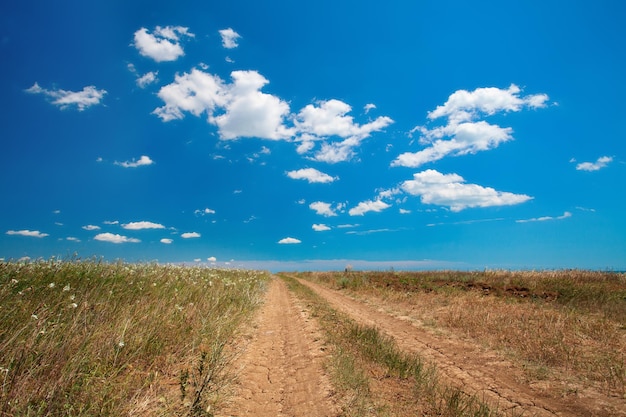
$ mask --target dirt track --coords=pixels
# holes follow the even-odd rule
[[[324,354],[321,336],[315,322],[309,319],[282,279],[273,279],[267,292],[265,302],[258,315],[253,336],[242,357],[236,364],[240,369],[236,389],[236,398],[232,399],[228,408],[219,412],[220,416],[307,416],[318,417],[335,415],[330,384],[322,368],[322,362]]]
[[[453,335],[440,335],[427,330],[406,316],[389,314],[381,308],[355,300],[341,293],[304,280],[300,281],[328,301],[332,307],[364,325],[374,326],[395,339],[401,349],[418,354],[429,363],[435,364],[442,382],[459,388],[469,394],[474,394],[508,414],[530,416],[626,416],[626,401],[588,389],[564,396],[557,396],[539,386],[528,385],[521,370],[495,353]],[[241,368],[236,397],[231,400],[231,407],[218,415],[227,416],[330,416],[338,414],[332,398],[332,389],[321,365],[324,354],[320,334],[315,321],[311,320],[282,280],[274,279],[270,284],[265,303],[258,315],[257,325],[249,345],[238,364]]]

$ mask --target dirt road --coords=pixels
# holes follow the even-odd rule
[[[219,412],[219,416],[257,416],[261,417],[294,416],[331,416],[336,414],[332,400],[330,383],[322,368],[322,362],[324,355],[323,340],[315,321],[311,320],[281,279],[274,279],[270,282],[265,302],[258,315],[251,341],[236,366],[240,368],[235,389],[235,398],[231,399],[227,408]]]
[[[459,388],[469,394],[473,394],[504,411],[513,415],[546,416],[626,416],[626,400],[606,396],[596,391],[588,390],[558,397],[537,387],[533,387],[523,382],[524,378],[522,371],[498,355],[466,340],[448,335],[437,335],[414,323],[406,316],[394,316],[381,309],[353,299],[341,293],[305,280],[298,280],[328,301],[333,308],[346,314],[359,323],[378,328],[384,333],[394,338],[401,349],[419,354],[423,358],[436,365],[439,374],[445,383]]]
[[[340,292],[303,280],[298,280],[325,299],[333,308],[346,314],[359,323],[375,327],[395,339],[400,349],[416,353],[428,362],[435,365],[443,384],[457,387],[467,394],[474,395],[509,415],[540,416],[626,416],[626,401],[589,389],[582,389],[571,392],[548,389],[540,385],[529,385],[521,370],[496,353],[469,341],[449,334],[443,335],[427,329],[405,315],[390,314],[384,306],[358,301]],[[229,407],[219,412],[218,416],[333,416],[339,413],[332,394],[333,390],[321,364],[325,355],[322,336],[315,320],[308,316],[304,307],[287,288],[283,280],[276,278],[270,284],[264,305],[258,314],[249,344],[237,365],[240,369],[235,395],[229,402]]]

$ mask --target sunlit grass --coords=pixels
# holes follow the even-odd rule
[[[321,297],[289,275],[283,274],[281,276],[295,294],[305,300],[327,335],[328,341],[333,350],[331,365],[331,375],[334,385],[344,399],[342,416],[393,415],[404,416],[409,415],[472,416],[481,417],[496,416],[501,413],[491,408],[474,396],[467,395],[457,388],[447,386],[439,380],[435,367],[424,363],[418,355],[402,351],[391,337],[385,335],[375,328],[361,325],[330,307]],[[394,385],[394,396],[390,399],[377,389],[373,389],[373,385],[384,386]]]
[[[566,378],[593,385],[610,394],[621,396],[626,394],[626,275],[615,273],[571,270],[567,271],[526,271],[522,272],[502,271],[462,272],[457,271],[409,273],[405,272],[331,273],[304,274],[309,278],[339,289],[346,289],[366,297],[376,297],[386,306],[404,306],[411,316],[428,326],[450,330],[502,352],[525,368],[530,379]]]
[[[17,415],[83,416],[90,415],[197,415],[206,412],[223,382],[226,357],[222,349],[239,323],[252,313],[258,302],[268,274],[253,271],[208,269],[196,267],[164,266],[153,264],[132,264],[49,260],[30,263],[0,262],[0,415]]]

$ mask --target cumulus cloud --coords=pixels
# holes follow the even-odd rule
[[[349,215],[354,216],[358,215],[362,216],[366,213],[371,211],[375,212],[379,212],[390,207],[390,205],[381,200],[377,200],[373,201],[371,199],[367,201],[361,202],[355,207],[349,210]]]
[[[140,88],[144,88],[151,84],[152,84],[158,81],[157,78],[158,72],[149,72],[141,76],[136,79],[136,83]]]
[[[132,230],[155,229],[164,229],[165,227],[164,225],[147,221],[140,221],[136,222],[131,222],[126,224],[122,224],[123,229]]]
[[[110,233],[101,233],[95,236],[94,239],[99,241],[108,242],[116,244],[127,243],[138,243],[141,241],[135,238],[131,238],[122,235]]]
[[[498,113],[517,112],[525,108],[535,109],[547,106],[548,95],[544,94],[521,96],[521,89],[513,84],[507,89],[491,88],[479,88],[471,92],[464,90],[457,91],[450,96],[444,105],[439,106],[428,114],[429,120],[435,120],[443,117],[447,118],[447,125],[431,128],[419,125],[410,132],[417,132],[421,133],[420,144],[430,146],[416,153],[407,152],[400,155],[390,164],[394,166],[417,167],[429,162],[437,161],[447,156],[458,156],[475,153],[496,148],[502,143],[512,140],[512,127],[501,127],[478,119]]]
[[[555,220],[561,220],[566,219],[572,216],[572,212],[565,211],[563,215],[554,217],[552,216],[546,216],[535,218],[516,220],[517,224],[518,223],[539,222]]]
[[[196,209],[194,212],[194,214],[202,216],[207,215],[214,214],[217,212],[214,210],[209,208],[206,208],[202,209]]]
[[[332,99],[327,101],[321,101],[316,104],[310,104],[301,109],[295,119],[295,125],[297,132],[301,135],[301,139],[306,145],[299,145],[299,152],[303,153],[313,148],[312,141],[319,140],[326,140],[331,137],[338,137],[344,140],[338,142],[324,143],[321,149],[315,154],[314,159],[322,162],[335,163],[349,160],[353,157],[355,148],[359,146],[364,139],[369,137],[374,132],[380,131],[394,122],[390,117],[381,116],[370,122],[362,125],[355,123],[354,118],[348,114],[352,109],[350,105],[339,100]]]
[[[196,238],[200,238],[201,236],[201,234],[196,232],[186,232],[181,234],[181,238],[185,239]]]
[[[330,217],[337,216],[337,214],[330,203],[320,202],[322,201],[319,201],[309,204],[309,208],[315,211],[317,215],[321,215],[326,217]]]
[[[238,47],[238,39],[242,37],[231,28],[226,28],[228,29],[219,30],[222,40],[222,44],[224,48],[231,49]]]
[[[31,230],[10,230],[5,233],[8,235],[16,235],[21,236],[32,237],[41,238],[49,236],[49,234],[40,232],[41,231],[35,230],[31,231]]]
[[[459,124],[451,124],[430,130],[423,128],[421,130],[423,136],[420,142],[425,143],[430,143],[430,147],[414,153],[408,152],[401,154],[392,162],[391,166],[418,167],[429,162],[433,162],[448,156],[459,156],[469,154],[473,154],[498,147],[501,143],[512,140],[512,129],[490,124],[484,121],[477,122],[467,122]]]
[[[82,229],[89,231],[100,230],[101,228],[100,226],[94,225],[86,225],[81,227],[84,228]]]
[[[213,256],[209,257],[207,259],[208,262],[212,262],[213,263],[217,261],[217,258]]]
[[[498,191],[489,187],[485,187],[475,184],[466,184],[464,179],[456,174],[443,174],[435,170],[430,169],[414,174],[414,179],[403,182],[401,186],[402,190],[411,195],[420,196],[421,202],[425,204],[432,204],[449,207],[452,211],[457,212],[467,208],[513,205],[523,203],[533,198],[529,196]]]
[[[189,32],[188,28],[179,26],[169,26],[163,27],[157,26],[151,34],[146,28],[141,28],[134,33],[134,45],[141,55],[152,59],[157,62],[170,61],[174,61],[184,55],[184,51],[179,42],[182,37],[194,37],[195,35]]]
[[[278,241],[279,244],[300,244],[301,242],[301,240],[294,238],[290,237],[286,237]]]
[[[613,161],[613,157],[607,156],[603,156],[599,158],[594,162],[584,162],[577,164],[576,169],[579,170],[592,172],[593,171],[597,171],[601,169],[606,167],[610,163]]]
[[[313,230],[318,232],[323,231],[327,231],[332,229],[328,226],[324,224],[313,224],[312,227]]]
[[[164,244],[169,244],[173,243],[173,239],[169,238],[164,238],[160,239],[160,242]]]
[[[303,169],[291,171],[286,172],[286,175],[293,179],[299,179],[306,180],[310,183],[329,183],[334,181],[338,178],[333,177],[318,170],[313,168],[307,168]]]
[[[232,84],[227,84],[217,76],[193,68],[191,72],[176,76],[174,82],[161,88],[158,95],[166,104],[154,110],[154,113],[164,121],[169,121],[184,118],[184,112],[188,112],[196,116],[207,115],[207,121],[218,128],[219,135],[222,140],[236,139],[244,137],[253,137],[276,140],[289,138],[294,134],[293,129],[284,126],[284,119],[289,113],[289,105],[277,97],[260,91],[269,81],[256,71],[235,71],[231,72]]]
[[[105,90],[99,90],[94,86],[88,86],[77,92],[58,89],[47,89],[40,87],[36,81],[33,86],[24,91],[28,93],[33,94],[41,94],[50,99],[52,104],[57,106],[62,109],[76,107],[78,111],[82,111],[94,105],[100,104],[104,96],[108,92]]]
[[[142,166],[148,166],[154,164],[154,161],[149,157],[145,155],[143,155],[137,160],[133,159],[132,161],[127,161],[121,162],[115,161],[114,164],[126,168],[136,168]]]

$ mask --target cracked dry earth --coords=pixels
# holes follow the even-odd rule
[[[346,314],[359,323],[377,328],[395,340],[400,349],[416,353],[426,361],[435,364],[439,376],[446,384],[460,388],[465,393],[476,396],[509,415],[538,416],[626,416],[626,399],[608,396],[595,390],[582,388],[577,395],[557,396],[538,387],[533,387],[524,382],[523,372],[508,361],[495,353],[453,335],[441,336],[428,331],[408,317],[389,314],[384,307],[363,303],[338,292],[305,280],[298,280],[325,299],[333,308]]]
[[[325,299],[333,308],[347,315],[360,324],[371,326],[394,338],[400,349],[417,354],[427,362],[435,365],[441,381],[447,385],[457,387],[467,394],[475,395],[509,416],[626,416],[626,400],[608,396],[590,389],[583,389],[576,395],[561,396],[524,382],[523,372],[495,353],[461,338],[433,333],[406,316],[390,314],[384,307],[356,300],[341,293],[305,280],[298,280]],[[335,416],[340,413],[328,378],[322,365],[325,355],[321,334],[314,319],[309,317],[282,279],[273,279],[270,283],[265,302],[258,315],[251,341],[237,364],[240,370],[234,396],[218,416]]]
[[[317,417],[337,415],[332,399],[332,390],[329,380],[322,367],[324,352],[322,336],[314,320],[310,319],[293,294],[289,292],[283,280],[275,278],[270,282],[264,304],[258,314],[252,339],[236,365],[239,369],[235,390],[235,397],[230,400],[226,408],[220,411],[219,416],[290,416],[308,416]]]

